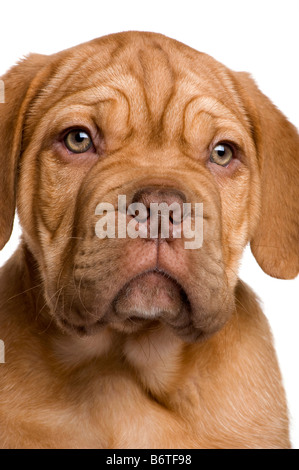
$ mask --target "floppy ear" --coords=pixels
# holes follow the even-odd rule
[[[12,230],[15,210],[17,173],[22,141],[22,132],[26,111],[37,90],[36,78],[38,73],[46,62],[47,56],[32,54],[21,62],[10,69],[1,79],[4,85],[4,103],[0,103],[0,251],[9,240]]]
[[[299,272],[299,136],[297,130],[271,102],[267,97],[262,94],[248,74],[244,73],[236,73],[237,86],[242,97],[251,122],[257,152],[261,183],[261,213],[257,229],[251,241],[251,249],[258,263],[265,272],[274,277],[285,279],[293,279]]]

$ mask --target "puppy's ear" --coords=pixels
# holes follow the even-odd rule
[[[22,142],[22,133],[26,111],[38,88],[37,83],[37,76],[47,61],[47,56],[32,54],[21,62],[13,67],[1,78],[4,91],[4,100],[0,104],[0,249],[2,249],[10,237],[12,229],[14,217],[16,200],[16,189],[18,165]]]
[[[299,136],[295,127],[287,121],[285,117],[270,101],[267,97],[262,94],[248,74],[242,73],[236,73],[237,85],[252,125],[253,134],[257,151],[261,182],[261,213],[257,229],[251,241],[251,250],[262,269],[271,276],[284,279],[293,279],[299,272]]]

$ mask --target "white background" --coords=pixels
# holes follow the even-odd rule
[[[260,87],[298,128],[299,124],[298,88],[299,80],[298,52],[299,40],[299,0],[180,0],[153,0],[149,1],[119,0],[94,1],[88,0],[56,1],[21,1],[11,0],[0,5],[0,76],[18,59],[29,52],[49,54],[105,34],[127,30],[145,30],[163,33],[210,55],[234,70],[244,70],[252,73]],[[298,369],[299,347],[298,335],[299,329],[299,278],[293,281],[285,281],[273,279],[262,272],[248,249],[245,254],[239,276],[251,285],[263,302],[265,312],[271,324],[288,398],[291,418],[291,432],[293,447],[299,449],[299,373]],[[19,230],[17,225],[12,238],[0,255],[0,267],[14,250],[18,242]]]

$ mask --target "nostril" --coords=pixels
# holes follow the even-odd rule
[[[135,218],[137,222],[144,223],[150,218],[150,209],[148,208],[146,208],[146,211],[137,211],[137,214]]]
[[[178,216],[172,216],[170,212],[169,219],[170,223],[173,225],[179,225],[181,224],[183,220],[183,216],[181,214]]]
[[[140,223],[144,223],[149,219],[150,215],[150,209],[148,208],[143,204],[139,202],[133,202],[128,208],[128,215],[133,216],[136,221]]]

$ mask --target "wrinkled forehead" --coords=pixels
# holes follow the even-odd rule
[[[247,117],[234,87],[233,79],[226,68],[210,57],[173,40],[153,33],[124,33],[106,37],[78,46],[58,55],[47,80],[30,109],[29,122],[33,124],[40,120],[40,115],[59,124],[77,121],[79,115],[88,116],[97,121],[101,128],[111,129],[113,125],[123,134],[138,130],[142,135],[165,132],[170,137],[179,133],[199,120],[206,128],[229,122],[242,133],[242,127],[249,128]]]

